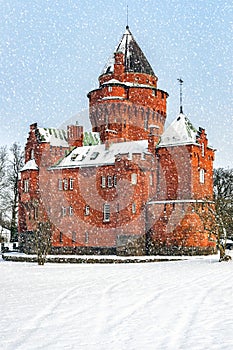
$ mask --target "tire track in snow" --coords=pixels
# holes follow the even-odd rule
[[[62,302],[65,299],[71,294],[73,297],[74,293],[77,289],[77,287],[74,287],[67,290],[62,293],[47,306],[46,306],[44,310],[38,313],[38,315],[29,320],[26,325],[23,325],[20,331],[20,335],[11,343],[9,344],[9,348],[14,350],[25,349],[24,346],[25,342],[28,342],[33,335],[38,331],[38,329],[43,322],[45,320],[53,313]]]
[[[125,309],[118,310],[117,317],[112,312],[112,296],[108,295],[111,293],[117,288],[123,288],[122,281],[113,284],[104,290],[99,307],[101,309],[106,310],[104,311],[111,310],[107,313],[103,313],[96,329],[95,335],[96,339],[103,339],[104,334],[108,334],[114,330],[115,331],[120,324],[124,323],[128,319],[133,317],[136,314],[148,309],[153,302],[159,304],[162,297],[164,297],[164,294],[171,293],[175,290],[176,292],[190,288],[190,285],[177,287],[177,285],[165,288],[161,288],[159,284],[156,287],[157,291],[152,290],[152,291],[146,299],[141,299],[136,302],[132,301],[127,305]],[[212,275],[209,273],[197,278],[190,279],[190,284],[197,283],[207,276]],[[124,281],[124,282],[128,282],[129,278]],[[162,347],[158,347],[158,349],[162,349]]]
[[[161,343],[156,345],[156,349],[160,349],[173,350],[174,348],[174,344],[176,344],[176,350],[180,349],[181,350],[186,349],[187,345],[185,340],[188,336],[184,331],[188,329],[192,329],[196,319],[197,319],[200,312],[200,305],[203,305],[204,301],[211,296],[211,291],[216,289],[223,284],[226,278],[225,274],[215,285],[209,286],[207,281],[203,281],[203,278],[212,274],[210,273],[195,280],[198,281],[205,282],[198,286],[198,289],[195,295],[190,295],[190,298],[192,298],[192,311],[187,307],[185,311],[186,312],[175,314],[173,319],[169,321],[169,325],[167,328],[171,330],[169,336],[166,340]],[[206,344],[203,344],[203,350],[207,349],[206,348]],[[200,288],[205,288],[199,294]],[[195,349],[201,350],[200,345]]]

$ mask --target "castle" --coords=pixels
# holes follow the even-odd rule
[[[165,255],[188,254],[209,254],[215,252],[216,244],[204,228],[201,220],[195,209],[196,205],[204,207],[206,200],[211,200],[213,196],[213,170],[214,150],[209,146],[205,130],[201,128],[197,130],[183,112],[181,104],[180,112],[171,125],[165,130],[167,92],[157,88],[158,79],[127,25],[125,32],[114,53],[105,66],[99,78],[99,87],[88,93],[89,103],[89,116],[92,126],[92,132],[88,132],[80,125],[68,125],[67,130],[38,127],[36,123],[31,125],[25,149],[25,164],[21,171],[19,183],[19,238],[21,250],[27,252],[33,252],[33,238],[38,227],[38,223],[49,222],[51,226],[51,253],[140,255],[161,254]]]

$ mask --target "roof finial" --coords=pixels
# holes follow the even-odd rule
[[[126,23],[127,21],[126,29],[129,29],[128,20],[128,3],[127,5],[127,16],[126,21],[127,19]]]
[[[179,81],[180,85],[180,113],[184,114],[183,113],[182,98],[182,90],[183,80],[180,78],[176,80],[178,80]]]

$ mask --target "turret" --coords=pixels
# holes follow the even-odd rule
[[[155,124],[158,126],[158,135],[162,135],[166,118],[166,101],[168,94],[161,90],[157,89],[157,78],[147,59],[127,26],[126,30],[113,55],[105,66],[99,78],[99,88],[88,93],[89,103],[90,119],[93,131],[100,133],[100,138],[102,143],[110,139],[114,140],[118,139],[123,141],[132,140],[140,140],[147,139],[150,133],[149,126]]]

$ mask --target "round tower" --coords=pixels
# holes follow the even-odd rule
[[[150,132],[150,126],[156,126],[158,130],[158,135],[162,135],[166,118],[166,101],[168,93],[157,88],[157,83],[158,79],[142,51],[127,26],[125,31],[113,55],[108,61],[104,68],[102,73],[99,78],[99,87],[93,90],[88,93],[89,103],[89,113],[93,131],[100,133],[100,138],[103,143],[108,140],[124,141],[128,141],[147,139]]]

